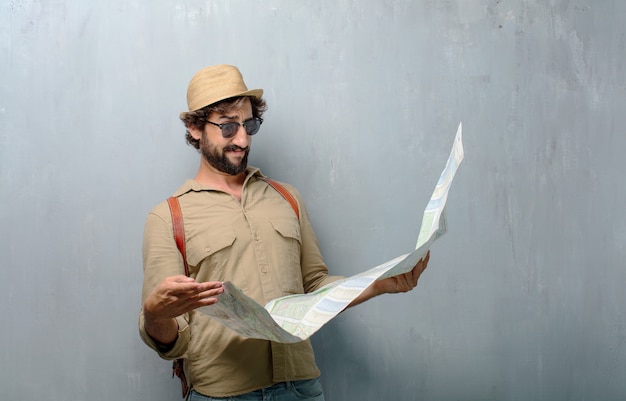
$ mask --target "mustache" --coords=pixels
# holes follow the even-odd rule
[[[223,151],[244,151],[248,152],[249,151],[249,147],[247,147],[243,148],[233,144],[226,146],[223,149]]]

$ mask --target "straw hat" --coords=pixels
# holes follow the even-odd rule
[[[209,66],[199,71],[194,75],[189,84],[187,94],[187,100],[189,111],[196,111],[204,107],[232,97],[249,96],[260,98],[263,93],[263,89],[258,89],[248,90],[248,89],[239,70],[234,66],[221,64],[221,65]],[[181,116],[186,113],[184,111]]]

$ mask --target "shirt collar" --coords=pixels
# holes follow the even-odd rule
[[[173,196],[178,197],[184,194],[192,191],[196,192],[207,191],[212,191],[216,189],[209,187],[203,185],[196,181],[192,179],[187,179],[181,187],[180,187],[174,192]],[[251,166],[249,166],[246,171],[246,177],[244,181],[244,187],[251,177],[264,177],[259,168]]]

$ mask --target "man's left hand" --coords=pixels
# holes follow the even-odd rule
[[[401,293],[410,291],[417,286],[418,281],[421,275],[427,267],[430,255],[430,251],[428,251],[424,257],[414,266],[412,270],[406,273],[376,281],[367,288],[355,299],[350,303],[349,307],[357,305],[381,294]]]
[[[426,255],[414,266],[412,270],[406,273],[380,280],[373,283],[373,289],[376,294],[395,293],[402,293],[410,291],[417,286],[419,278],[426,268],[428,264],[430,254],[429,250]]]

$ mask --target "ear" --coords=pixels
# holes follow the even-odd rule
[[[187,128],[190,134],[194,139],[199,140],[201,139],[202,135],[202,130],[201,130],[194,126],[188,126]]]

